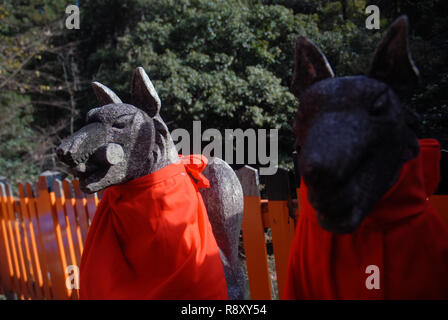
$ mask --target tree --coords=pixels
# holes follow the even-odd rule
[[[88,73],[94,73],[96,79],[115,89],[125,101],[129,101],[129,85],[131,74],[135,67],[142,66],[148,71],[159,93],[163,104],[162,115],[168,122],[171,129],[179,127],[190,129],[193,120],[202,120],[208,128],[276,128],[280,130],[280,155],[284,164],[291,166],[290,156],[294,139],[291,127],[298,105],[289,90],[293,67],[293,41],[299,34],[307,36],[321,46],[338,71],[348,73],[360,67],[354,63],[349,65],[345,60],[365,62],[364,55],[352,50],[350,42],[360,41],[356,26],[349,22],[332,30],[320,31],[318,15],[294,14],[293,11],[280,5],[266,5],[258,1],[159,1],[131,1],[136,7],[124,11],[123,15],[128,16],[139,13],[117,39],[116,44],[109,41],[106,47],[88,55]],[[96,7],[97,12],[104,10]]]
[[[30,1],[3,1],[0,5],[0,96],[1,114],[0,143],[0,175],[7,175],[11,180],[26,179],[55,164],[53,153],[55,138],[60,130],[67,125],[66,120],[62,116],[54,117],[58,110],[77,110],[75,106],[65,93],[70,93],[71,86],[63,76],[63,72],[59,70],[64,67],[64,57],[76,47],[68,40],[59,41],[64,34],[62,26],[64,16],[60,14],[65,8],[64,1]]]
[[[407,100],[422,116],[421,137],[437,137],[447,147],[447,66],[446,33],[448,25],[445,15],[448,3],[441,0],[406,1],[364,0],[306,0],[302,1],[284,0],[165,0],[113,0],[81,1],[81,30],[67,30],[64,26],[66,2],[61,0],[5,0],[0,3],[0,98],[2,116],[0,123],[0,174],[21,178],[46,169],[60,169],[53,150],[61,138],[80,128],[86,112],[98,104],[89,85],[95,79],[114,89],[126,102],[130,102],[129,87],[132,70],[142,65],[150,75],[162,100],[162,115],[172,130],[179,127],[190,129],[193,120],[203,120],[203,128],[276,128],[280,130],[280,155],[283,165],[291,166],[291,155],[294,139],[291,128],[298,104],[289,91],[293,67],[293,41],[299,34],[309,37],[323,50],[338,76],[365,74],[376,46],[389,25],[399,14],[406,13],[410,17],[412,54],[422,74],[422,87]],[[365,8],[367,4],[379,5],[381,13],[381,30],[365,30]],[[20,167],[25,159],[30,170]]]

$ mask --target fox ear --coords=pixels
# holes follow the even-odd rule
[[[93,90],[97,98],[100,105],[101,106],[103,106],[109,104],[116,103],[114,104],[122,103],[121,99],[115,94],[112,90],[98,82],[93,82],[92,85]]]
[[[159,113],[161,105],[160,99],[151,81],[146,73],[142,67],[138,67],[134,72],[132,79],[131,88],[131,95],[135,106],[140,109],[144,111],[151,117],[153,117]]]
[[[419,72],[412,59],[408,46],[408,17],[404,15],[395,20],[389,29],[387,33],[378,46],[375,53],[368,76],[376,79],[388,84],[398,93],[404,93],[408,92],[417,86],[419,82]]]
[[[325,56],[313,42],[302,36],[298,36],[295,42],[294,57],[295,66],[294,69],[293,80],[291,86],[292,93],[298,98],[300,94],[313,84],[324,79],[334,77],[333,71]]]

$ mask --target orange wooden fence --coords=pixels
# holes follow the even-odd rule
[[[85,195],[81,192],[78,181],[54,180],[47,176],[40,176],[36,184],[18,183],[18,198],[13,197],[10,186],[0,182],[0,288],[4,294],[14,294],[20,299],[78,299],[78,294],[76,283],[77,267],[80,262],[84,241],[102,194]],[[285,280],[289,249],[294,235],[295,222],[298,215],[297,201],[290,198],[287,171],[281,170],[275,175],[268,178],[266,182],[267,199],[261,199],[257,170],[246,166],[236,172],[244,189],[244,210],[242,226],[243,241],[249,280],[251,299],[272,299],[272,292],[265,236],[266,228],[271,228],[277,287],[277,295],[282,292]],[[448,196],[433,196],[430,201],[448,224]]]

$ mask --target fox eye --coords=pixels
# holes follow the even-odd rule
[[[132,120],[134,116],[135,115],[125,115],[118,118],[113,122],[112,127],[119,129],[124,129]]]
[[[122,129],[126,127],[126,123],[122,122],[118,121],[120,122],[114,122],[112,126],[112,127],[120,129]]]

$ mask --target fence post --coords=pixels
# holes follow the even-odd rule
[[[85,194],[86,200],[86,209],[89,220],[88,221],[89,228],[93,220],[93,218],[96,212],[97,207],[97,203],[99,203],[99,202],[97,198],[97,194],[95,193],[91,194]]]
[[[0,184],[0,248],[0,258],[2,262],[0,267],[2,286],[3,290],[5,294],[9,294],[17,291],[14,288],[14,283],[13,278],[15,274],[14,270],[12,252],[11,241],[9,236],[8,227],[8,217],[6,209],[6,202],[7,202],[4,184],[6,181],[4,178]]]
[[[69,220],[68,219],[65,210],[66,199],[63,192],[62,186],[62,182],[59,180],[55,180],[53,183],[53,188],[55,196],[55,207],[57,219],[59,224],[59,229],[56,223],[56,230],[61,240],[61,245],[65,250],[60,251],[61,255],[61,260],[65,278],[67,278],[67,267],[71,265],[77,266],[77,261],[75,256],[74,247]],[[73,291],[69,286],[66,286],[67,293],[67,297],[73,297],[77,295]]]
[[[52,184],[55,179],[60,179],[63,177],[58,173],[50,172],[46,172],[38,177],[38,184],[39,196],[37,199],[37,209],[40,228],[42,235],[43,244],[45,252],[47,265],[50,276],[51,287],[54,300],[55,299],[67,299],[67,296],[65,282],[65,274],[64,263],[65,251],[62,245],[62,240],[60,234],[60,226],[54,208],[54,190],[52,190]]]
[[[41,292],[41,288],[42,284],[39,280],[39,273],[41,272],[38,259],[35,236],[34,237],[32,222],[30,213],[29,206],[30,199],[26,195],[25,188],[22,183],[18,183],[18,189],[21,212],[21,218],[23,226],[24,237],[29,271],[30,277],[30,283],[32,278],[32,284],[34,284],[30,290],[33,294],[32,299],[42,299],[43,297]]]
[[[71,235],[72,236],[75,254],[75,259],[73,259],[75,265],[79,266],[83,249],[83,244],[81,236],[81,233],[77,219],[75,211],[75,202],[73,190],[71,182],[67,179],[64,179],[62,183],[63,190],[65,199],[66,199],[65,204],[65,210]]]
[[[19,254],[20,259],[22,268],[22,279],[24,290],[23,298],[27,299],[35,297],[33,283],[33,272],[30,252],[29,248],[28,235],[25,225],[26,208],[23,207],[20,200],[15,200],[11,191],[8,186],[9,191],[8,192],[11,198],[13,213],[15,213],[15,227],[18,240],[18,244]]]
[[[40,228],[38,215],[37,210],[37,201],[36,197],[38,193],[37,190],[39,190],[29,182],[26,183],[26,194],[29,200],[28,205],[29,213],[31,224],[30,235],[35,238],[33,250],[35,258],[36,265],[38,272],[37,276],[39,281],[40,290],[36,289],[37,295],[44,299],[52,299],[51,293],[50,284],[48,276],[48,271],[45,252],[43,244],[42,235]]]
[[[276,174],[268,176],[266,178],[267,185],[266,185],[269,203],[268,204],[269,216],[272,234],[273,250],[274,250],[278,288],[278,292],[280,299],[283,293],[284,283],[286,277],[287,268],[289,257],[289,250],[292,242],[294,231],[294,221],[289,215],[288,201],[290,197],[289,194],[289,173],[286,169],[279,168]]]
[[[85,244],[87,237],[89,226],[87,213],[86,206],[86,200],[83,193],[80,188],[79,180],[75,179],[72,183],[75,199],[75,208],[81,233],[81,237],[83,244]]]
[[[17,297],[22,297],[24,290],[24,284],[21,279],[23,275],[20,269],[19,252],[19,242],[20,240],[17,236],[15,228],[15,215],[13,209],[13,205],[11,202],[10,189],[8,184],[0,184],[0,195],[3,199],[3,203],[2,208],[4,212],[4,216],[6,223],[6,227],[9,240],[10,250],[12,258],[13,271],[12,276],[14,285],[15,293],[19,296]]]
[[[267,255],[261,209],[261,204],[258,174],[257,170],[248,166],[244,167],[236,171],[238,177],[242,186],[244,197],[244,211],[242,221],[243,243],[245,249],[247,270],[248,270],[249,284],[251,295],[251,299],[261,299],[266,300],[271,299],[271,289],[269,272],[267,260]]]
[[[28,291],[28,282],[27,284],[29,278],[28,274],[28,270],[25,266],[25,255],[22,235],[20,223],[20,213],[15,201],[11,188],[8,183],[6,186],[6,192],[8,200],[8,208],[10,217],[11,225],[13,229],[13,233],[15,236],[17,253],[20,272],[18,281],[20,282],[21,294],[18,296],[22,299],[26,299],[31,295]]]

